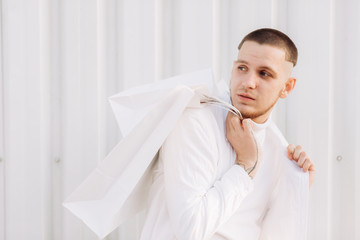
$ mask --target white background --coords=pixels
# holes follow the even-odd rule
[[[0,240],[88,240],[97,239],[94,234],[77,219],[61,206],[62,201],[74,190],[121,138],[106,97],[122,90],[145,83],[153,82],[163,78],[213,66],[215,80],[229,79],[232,63],[236,57],[238,44],[246,33],[261,27],[274,27],[287,33],[298,46],[299,60],[294,72],[298,80],[295,90],[288,98],[280,101],[274,117],[290,143],[302,144],[317,165],[317,179],[311,190],[309,217],[309,239],[360,239],[360,121],[360,58],[360,2],[355,0],[253,0],[29,0],[1,0],[0,73]],[[111,234],[106,239],[138,239],[142,217],[138,216]]]

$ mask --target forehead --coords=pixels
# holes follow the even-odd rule
[[[251,65],[255,67],[265,66],[270,68],[280,70],[286,65],[285,52],[283,49],[265,44],[260,44],[256,42],[252,41],[245,41],[238,53],[238,61],[244,61]]]

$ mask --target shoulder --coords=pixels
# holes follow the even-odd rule
[[[213,130],[215,129],[217,124],[215,118],[214,113],[211,108],[212,107],[204,106],[205,107],[195,108],[187,108],[179,119],[175,127],[174,126],[174,131],[180,130],[183,131],[190,131],[196,133],[202,132],[204,131],[210,133],[208,132],[212,132],[208,130]]]
[[[212,142],[216,142],[217,131],[219,131],[215,117],[211,107],[205,106],[204,107],[194,108],[187,108],[183,113],[166,139],[164,145],[171,144],[182,145],[186,145],[194,143],[200,144],[201,143],[213,145]]]
[[[177,165],[194,167],[194,164],[205,164],[212,163],[212,166],[216,166],[218,151],[217,145],[218,141],[217,134],[218,129],[211,110],[207,107],[203,107],[201,108],[190,108],[185,110],[170,134],[167,137],[161,148],[160,153],[162,161],[175,165],[174,160],[178,161]]]
[[[287,149],[286,148],[288,145],[288,143],[286,139],[275,123],[272,120],[269,124],[268,131],[268,135],[269,133],[274,140],[275,138],[275,142],[279,145],[279,147],[283,148]]]

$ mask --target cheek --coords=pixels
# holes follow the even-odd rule
[[[234,79],[233,75],[231,75],[229,86],[231,92],[233,92],[235,90],[237,82],[235,78]]]
[[[277,98],[279,94],[278,95],[278,90],[275,88],[265,84],[261,85],[259,85],[257,89],[258,95],[258,100],[262,102],[266,102],[271,101],[276,98]]]
[[[230,94],[231,99],[232,99],[235,91],[236,91],[234,87],[232,82],[230,82],[230,88],[229,86]]]
[[[234,89],[235,81],[232,79],[231,78],[230,85],[230,91],[232,92]]]
[[[231,74],[230,83],[230,88],[233,89],[238,87],[240,83],[240,77],[237,75],[233,73]]]
[[[277,83],[271,82],[269,82],[262,85],[262,91],[265,95],[270,96],[278,96],[279,94],[282,90],[284,86],[285,85]]]

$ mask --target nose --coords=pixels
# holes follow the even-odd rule
[[[257,87],[258,83],[258,81],[255,73],[251,72],[249,72],[243,76],[242,83],[243,87],[246,88],[255,89]]]

